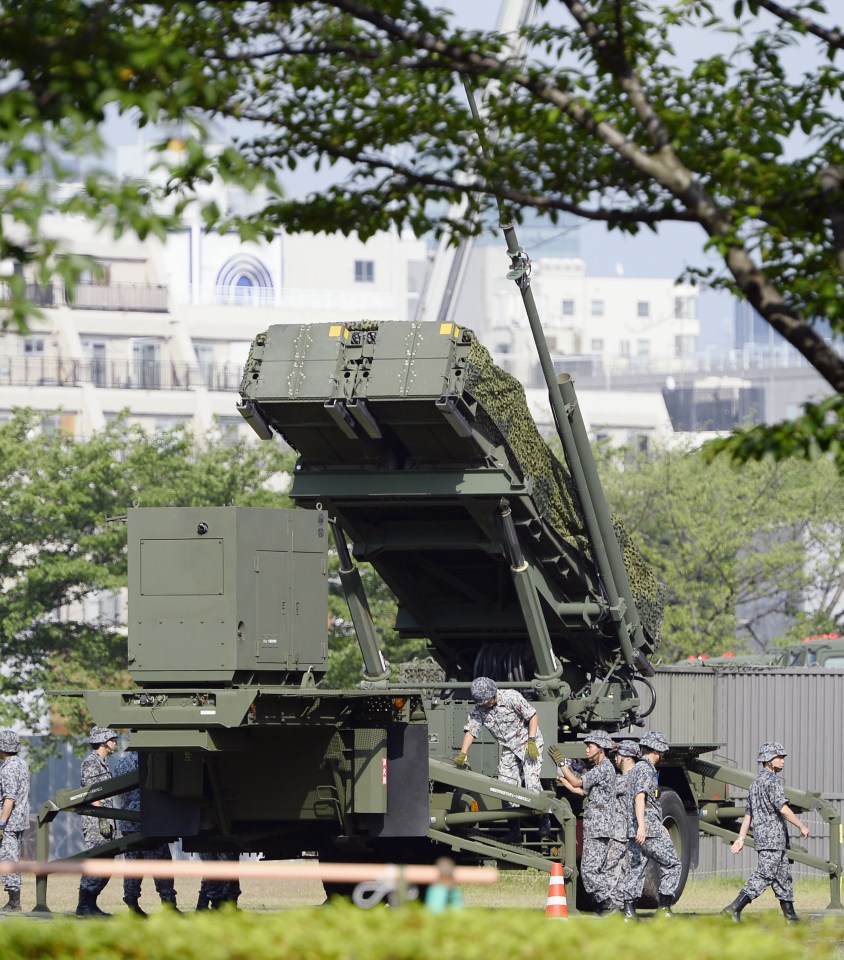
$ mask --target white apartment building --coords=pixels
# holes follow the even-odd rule
[[[630,372],[658,365],[668,373],[682,368],[683,362],[695,356],[700,329],[697,311],[698,288],[658,277],[589,276],[583,259],[540,258],[532,263],[531,288],[549,347],[557,369],[576,374],[579,370],[604,371],[609,389],[613,371]],[[473,250],[454,316],[464,325],[475,330],[500,363],[529,387],[541,386],[542,381],[521,296],[513,280],[507,278],[509,259],[502,246],[477,245]]]
[[[0,418],[9,416],[13,408],[27,406],[55,413],[54,427],[85,437],[127,408],[131,419],[155,430],[189,421],[200,436],[217,424],[224,434],[248,432],[234,406],[250,341],[271,324],[317,321],[402,320],[412,317],[427,259],[424,241],[384,234],[363,242],[356,238],[279,234],[269,242],[243,244],[235,234],[209,233],[194,223],[170,234],[165,241],[106,237],[84,219],[55,218],[44,224],[67,252],[88,255],[95,263],[71,295],[58,280],[44,287],[31,283],[28,292],[43,313],[25,336],[9,331],[0,336]]]

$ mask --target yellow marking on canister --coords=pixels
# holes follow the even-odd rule
[[[440,335],[451,335],[453,327],[453,323],[441,323],[439,331]]]
[[[342,325],[336,324],[332,324],[329,328],[328,333],[329,337],[335,338],[340,336],[343,329]]]

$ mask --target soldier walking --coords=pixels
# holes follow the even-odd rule
[[[617,768],[615,806],[611,837],[606,860],[606,870],[611,879],[610,884],[611,901],[617,910],[624,910],[624,886],[626,879],[626,865],[628,850],[628,789],[630,773],[640,757],[639,746],[633,740],[623,740],[616,745],[614,759]]]
[[[0,808],[0,861],[19,864],[21,857],[21,839],[29,824],[29,798],[30,778],[28,764],[18,756],[20,748],[20,737],[11,729],[0,730],[0,757],[3,761],[0,767],[0,794],[2,801]],[[5,913],[21,912],[20,898],[22,882],[19,872],[4,875],[4,887],[9,900],[0,910]]]
[[[605,731],[596,731],[585,738],[586,758],[590,768],[581,776],[577,775],[566,762],[558,747],[552,746],[548,752],[558,766],[560,783],[572,793],[585,797],[583,816],[583,847],[580,868],[580,873],[585,890],[593,897],[601,913],[612,913],[617,909],[613,899],[614,876],[608,858],[616,811],[616,785],[618,778],[615,768],[607,753],[615,748],[614,742]]]
[[[628,808],[629,867],[625,883],[624,906],[624,920],[636,919],[636,902],[641,895],[644,884],[644,875],[648,859],[658,864],[660,875],[658,909],[664,916],[671,916],[670,908],[674,901],[681,874],[681,863],[663,823],[656,766],[670,746],[664,735],[657,731],[650,731],[640,741],[641,758],[629,773]]]
[[[453,762],[458,766],[466,766],[468,759],[467,754],[475,738],[479,736],[483,727],[489,729],[501,747],[497,776],[500,781],[516,785],[523,785],[527,790],[542,792],[540,776],[543,741],[536,711],[518,691],[510,689],[499,690],[492,678],[478,677],[472,681],[471,694],[476,705],[469,713],[460,752]],[[550,817],[544,813],[540,818],[540,840],[552,837]],[[520,842],[522,833],[515,822],[505,838],[509,842]]]
[[[760,746],[757,760],[762,766],[762,770],[750,788],[738,837],[731,846],[731,851],[736,855],[743,849],[746,836],[751,826],[758,856],[757,867],[745,883],[736,899],[722,911],[738,923],[743,909],[771,886],[780,904],[782,912],[789,923],[797,922],[799,918],[794,909],[794,895],[791,865],[787,855],[789,840],[786,822],[793,823],[804,839],[810,834],[808,828],[788,805],[779,775],[783,770],[787,753],[780,742],[765,742]]]
[[[123,881],[123,899],[130,911],[140,916],[147,916],[139,903],[141,893],[142,881],[141,877],[125,877]],[[177,910],[175,885],[173,877],[154,877],[154,885],[162,904]],[[127,850],[124,854],[125,860],[151,859],[158,860],[172,860],[169,844],[165,843],[152,849],[138,850]],[[114,775],[118,776],[138,770],[138,754],[135,750],[125,751],[117,761]],[[121,809],[129,811],[140,812],[140,789],[136,788],[123,794],[118,798]],[[141,831],[139,822],[119,820],[120,834],[125,837]]]
[[[89,787],[112,777],[108,764],[108,758],[117,748],[117,734],[113,729],[95,725],[90,731],[89,740],[92,750],[84,759],[81,766],[81,787]],[[78,904],[75,911],[77,916],[111,916],[97,906],[97,898],[107,884],[109,878],[83,876],[80,881]],[[85,846],[88,851],[113,838],[116,831],[115,821],[111,819],[82,816],[82,827]],[[103,806],[103,801],[94,801],[92,806]]]

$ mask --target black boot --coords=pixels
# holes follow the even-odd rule
[[[734,922],[740,922],[741,918],[740,914],[744,908],[752,902],[750,898],[743,891],[738,894],[735,900],[721,911],[722,914],[730,916]]]
[[[97,894],[87,890],[80,889],[79,894],[79,900],[75,912],[77,917],[107,917],[111,915],[101,910],[97,904]]]
[[[137,897],[124,897],[123,901],[132,913],[142,917],[146,917],[149,915],[140,907],[139,900]]]
[[[8,901],[0,910],[0,912],[8,913],[15,912],[21,912],[20,894],[20,890],[7,890],[8,897]]]
[[[212,901],[209,906],[213,910],[220,910],[225,908],[230,909],[239,910],[238,903],[238,897],[229,897],[218,900]]]
[[[663,916],[668,917],[674,916],[670,908],[674,901],[674,896],[660,893],[658,895],[658,901],[657,912]]]
[[[552,840],[554,836],[550,816],[546,814],[539,817],[539,837],[540,841]]]
[[[160,898],[163,906],[168,909],[174,912],[181,913],[177,905],[175,895],[171,896],[163,896]]]
[[[196,907],[197,911],[210,909],[210,901],[206,893],[200,889],[198,896]]]
[[[636,911],[636,903],[632,900],[624,901],[623,912],[624,921],[639,920]]]
[[[599,916],[606,916],[620,912],[620,908],[611,900],[604,900],[598,902],[598,908],[597,912]]]
[[[800,917],[796,913],[794,909],[793,901],[779,900],[782,912],[788,923],[796,923],[800,921]]]
[[[99,893],[91,894],[91,906],[94,916],[101,917],[110,917],[111,914],[102,910],[97,904],[97,900]]]

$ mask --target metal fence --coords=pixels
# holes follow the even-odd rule
[[[24,295],[26,299],[37,306],[46,307],[68,306],[72,309],[150,312],[167,312],[169,293],[166,285],[141,283],[116,283],[102,284],[81,282],[70,288],[60,281],[44,284],[26,284]],[[8,284],[0,282],[0,303],[11,299],[11,290]]]
[[[36,387],[40,386],[76,387],[82,384],[92,384],[99,388],[149,390],[191,390],[199,387],[214,391],[233,392],[239,388],[243,374],[243,365],[238,363],[200,363],[196,364],[132,360],[108,360],[96,358],[73,359],[57,357],[21,356],[0,356],[0,386]]]
[[[679,670],[659,671],[653,681],[657,694],[657,706],[647,721],[650,728],[664,731],[671,741],[722,743],[719,755],[743,770],[757,771],[756,757],[759,745],[766,740],[781,741],[789,752],[783,778],[789,786],[819,793],[836,807],[839,816],[844,816],[844,764],[841,757],[844,744],[844,670],[783,669],[703,671],[697,668],[687,672]],[[727,845],[717,838],[701,836],[699,872],[711,874],[749,874],[756,857],[749,850],[732,856]],[[810,853],[825,858],[827,850],[826,826],[818,817],[810,815],[805,818],[810,829],[809,840],[792,839],[794,846],[802,842]],[[795,864],[795,876],[819,876],[808,868]],[[745,794],[735,790],[736,798],[744,799]]]

